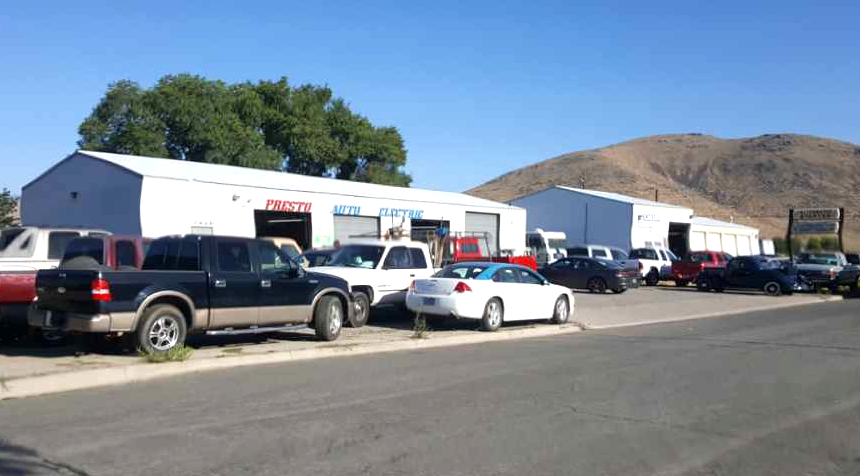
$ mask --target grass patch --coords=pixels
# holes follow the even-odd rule
[[[243,352],[245,348],[237,347],[233,347],[235,348],[230,348],[222,349],[221,351],[222,353],[233,354],[239,354]]]
[[[185,346],[177,346],[165,351],[146,351],[142,349],[138,349],[138,354],[141,358],[150,363],[179,362],[187,360],[190,358],[193,352],[192,348]]]
[[[413,324],[413,333],[411,336],[412,339],[426,339],[430,337],[430,332],[431,330],[427,324],[425,315],[418,313],[414,319]]]
[[[4,377],[0,376],[0,389],[5,390],[3,391],[8,391],[8,388],[7,383],[9,379],[8,377]]]

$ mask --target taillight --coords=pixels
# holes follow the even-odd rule
[[[464,282],[460,281],[461,282],[458,282],[453,291],[456,293],[458,293],[471,292],[472,291],[470,287]]]
[[[643,269],[643,265],[640,261],[638,264],[638,267],[641,272]]]
[[[109,282],[103,279],[96,279],[91,282],[91,295],[93,300],[98,301],[111,301],[112,299]]]
[[[416,289],[416,282],[417,281],[413,280],[410,285],[409,287],[410,291],[413,291],[413,293]]]

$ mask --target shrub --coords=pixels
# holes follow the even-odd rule
[[[161,363],[175,361],[181,362],[189,359],[193,352],[192,348],[185,346],[177,346],[165,351],[146,351],[142,349],[138,349],[138,355],[149,363]]]
[[[806,251],[821,251],[822,247],[820,238],[813,236],[808,239],[806,245]]]

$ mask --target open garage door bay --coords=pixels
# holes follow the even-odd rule
[[[350,239],[360,236],[371,237],[379,237],[379,217],[374,217],[343,215],[334,215],[334,240],[344,243]]]
[[[465,212],[465,230],[468,234],[469,232],[482,233],[487,233],[491,253],[494,254],[498,252],[499,222],[499,214],[494,214],[470,212]]]

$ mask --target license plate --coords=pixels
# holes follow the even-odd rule
[[[423,298],[423,304],[426,305],[435,305],[436,303],[436,298],[430,298],[427,297]]]
[[[51,327],[52,323],[52,311],[47,311],[45,312],[44,321],[44,326],[47,327]]]

